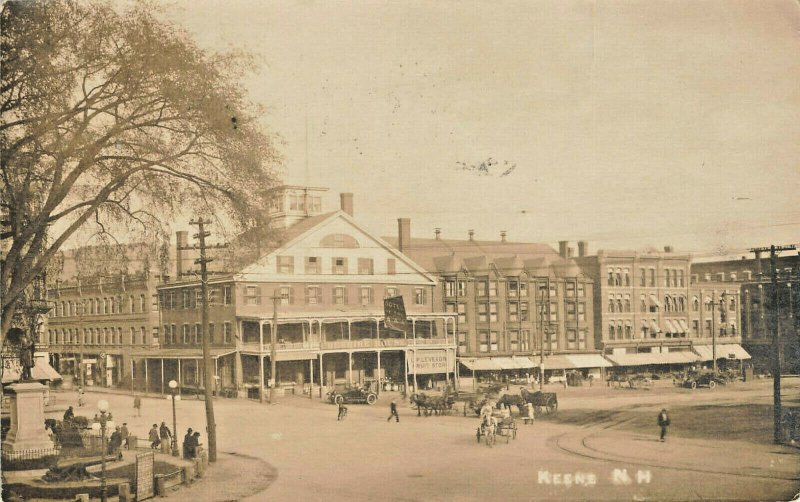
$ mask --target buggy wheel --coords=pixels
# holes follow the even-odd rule
[[[697,383],[696,381],[692,381],[690,384],[690,388],[692,389],[696,389],[697,387]]]
[[[716,382],[712,380],[712,381],[709,382],[709,389],[714,389],[716,385]]]
[[[368,405],[372,405],[376,403],[377,397],[375,394],[369,394],[366,399],[366,401]]]
[[[549,414],[553,414],[557,413],[558,405],[557,401],[549,401],[547,405],[547,413]]]
[[[335,404],[342,404],[344,403],[344,399],[343,395],[336,395],[333,400]]]
[[[481,431],[480,427],[476,430],[476,434],[477,442],[480,443],[481,439]]]

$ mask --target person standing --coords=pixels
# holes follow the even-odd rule
[[[151,429],[149,432],[149,439],[151,442],[151,449],[157,449],[160,444],[160,439],[159,432],[157,424],[153,424]]]
[[[120,454],[120,448],[122,444],[121,427],[116,425],[115,431],[111,434],[108,445],[107,454]]]
[[[137,395],[135,395],[134,398],[133,407],[134,407],[136,411],[137,417],[141,417],[141,398]]]
[[[183,456],[184,458],[188,458],[188,448],[191,442],[191,439],[193,434],[193,430],[192,428],[188,428],[187,432],[184,438],[182,446],[183,452]]]
[[[83,407],[84,403],[84,392],[83,387],[79,387],[78,392],[78,405],[79,407]]]
[[[662,409],[658,416],[657,422],[661,429],[660,437],[660,441],[663,442],[665,441],[665,437],[667,432],[667,428],[670,424],[670,420],[667,413],[666,409]]]
[[[171,442],[172,434],[170,430],[162,420],[159,430],[161,449],[162,453],[169,454]]]
[[[63,421],[66,422],[71,422],[74,418],[74,414],[73,407],[69,406],[67,410],[65,412],[63,416]]]
[[[123,443],[126,449],[130,449],[129,440],[130,435],[129,431],[127,427],[127,423],[123,423],[123,424],[120,429],[120,432]]]
[[[387,419],[387,421],[390,421],[392,417],[395,417],[397,423],[399,423],[399,416],[398,414],[396,401],[393,399],[390,404],[390,415]]]
[[[342,402],[338,403],[338,408],[337,421],[343,420],[345,417],[347,413],[347,409]]]

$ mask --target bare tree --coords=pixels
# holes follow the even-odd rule
[[[0,84],[1,211],[0,248],[4,253],[0,285],[3,337],[23,292],[76,232],[123,233],[136,229],[163,232],[165,218],[171,215],[216,214],[246,227],[264,214],[268,190],[277,184],[275,170],[279,158],[271,140],[258,125],[260,110],[248,101],[237,79],[254,66],[249,58],[238,53],[216,54],[199,49],[185,32],[156,18],[153,5],[139,4],[122,13],[98,1],[45,0],[4,3],[1,14],[0,63],[3,69]]]

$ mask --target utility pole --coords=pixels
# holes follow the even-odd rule
[[[540,345],[539,350],[540,354],[539,375],[539,389],[541,392],[543,388],[544,372],[544,338],[545,334],[544,321],[544,317],[546,312],[544,300],[545,296],[545,291],[542,291],[540,295],[539,316],[540,323],[539,338]],[[549,280],[547,286],[548,290],[547,292],[549,295]]]
[[[194,262],[200,265],[202,306],[201,316],[202,328],[202,344],[204,368],[204,386],[205,406],[207,425],[208,444],[209,462],[216,462],[216,426],[214,416],[212,388],[214,384],[213,365],[210,352],[208,297],[208,275],[207,264],[213,260],[206,256],[206,245],[205,238],[209,236],[210,232],[205,231],[204,225],[212,223],[211,221],[198,218],[189,223],[198,226],[198,233],[193,236],[199,240],[199,247],[200,257]]]
[[[275,389],[277,381],[276,378],[276,337],[278,326],[278,317],[277,308],[279,303],[282,298],[278,289],[276,289],[272,297],[273,303],[273,320],[270,332],[270,361],[271,365],[270,370],[270,380],[269,378],[270,387],[269,402],[274,405],[275,402]]]
[[[781,397],[781,357],[779,309],[779,296],[777,270],[777,254],[781,251],[796,249],[794,245],[780,246],[771,245],[769,248],[755,248],[750,250],[758,257],[761,252],[770,250],[770,258],[772,290],[771,326],[772,330],[773,358],[772,370],[773,376],[773,405],[774,433],[773,442],[777,444],[782,443],[783,435],[781,429],[782,410]],[[763,312],[764,305],[762,303],[761,307]]]

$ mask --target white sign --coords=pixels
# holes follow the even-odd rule
[[[433,350],[419,350],[409,354],[409,365],[415,369],[411,372],[418,374],[435,374],[453,372],[455,368],[454,359],[446,350],[439,349]]]

